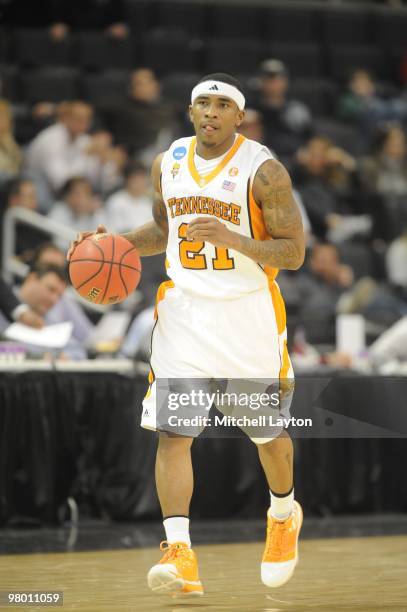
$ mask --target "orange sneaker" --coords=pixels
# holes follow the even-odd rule
[[[289,518],[284,521],[278,521],[272,517],[269,510],[267,516],[267,537],[261,565],[261,579],[264,584],[269,587],[279,587],[286,583],[292,576],[299,557],[298,554],[298,539],[300,531],[302,525],[303,515],[301,507],[299,503],[294,501],[293,511]]]
[[[166,540],[160,544],[160,550],[165,551],[164,555],[158,564],[153,566],[150,570],[147,577],[148,585],[153,592],[160,593],[168,593],[192,596],[199,596],[203,595],[203,589],[202,584],[199,578],[197,559],[195,554],[192,549],[188,547],[186,543],[180,542],[169,544]]]

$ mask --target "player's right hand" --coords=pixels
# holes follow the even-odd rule
[[[106,227],[102,225],[98,225],[96,230],[95,232],[87,231],[79,233],[74,241],[71,242],[69,249],[67,253],[67,260],[69,261],[71,257],[76,246],[86,238],[93,235],[93,234],[102,233],[107,233],[107,231]]]

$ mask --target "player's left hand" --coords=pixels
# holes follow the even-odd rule
[[[216,246],[229,248],[233,246],[233,242],[234,232],[230,231],[226,226],[217,219],[201,217],[190,222],[186,231],[186,236],[188,240],[199,242],[209,242]]]

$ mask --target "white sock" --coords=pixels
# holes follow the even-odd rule
[[[163,522],[164,528],[166,533],[166,537],[167,541],[171,544],[178,542],[182,542],[186,543],[191,548],[191,542],[189,532],[189,518],[182,516],[171,516],[173,517],[166,518]]]
[[[288,495],[284,496],[278,496],[272,493],[270,489],[270,513],[272,517],[280,521],[288,519],[291,514],[293,508],[294,496],[294,489],[292,489]]]

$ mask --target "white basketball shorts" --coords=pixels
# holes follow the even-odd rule
[[[165,426],[172,409],[168,409],[168,401],[164,412],[159,413],[164,396],[161,390],[178,382],[183,389],[208,389],[209,381],[222,380],[223,390],[242,392],[245,387],[244,381],[253,381],[250,390],[265,390],[284,380],[293,380],[293,371],[287,348],[285,308],[277,283],[271,280],[268,288],[258,290],[233,299],[219,300],[188,294],[176,287],[171,280],[160,285],[157,293],[155,326],[152,333],[151,350],[151,368],[149,376],[149,388],[143,402],[141,427],[156,431],[169,431]],[[255,443],[264,443],[278,435],[282,428],[275,429],[272,434],[258,437],[254,432],[259,430],[239,425]],[[200,415],[208,416],[207,398],[200,407],[183,405],[182,414]],[[224,414],[241,416],[244,409],[240,404],[233,409],[224,403],[214,400],[216,407]],[[196,436],[205,428],[202,418],[194,428],[170,429],[173,433]],[[288,416],[286,403],[283,416]]]

